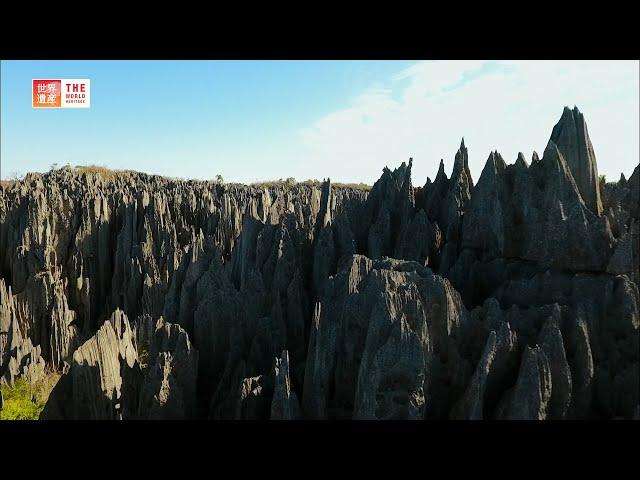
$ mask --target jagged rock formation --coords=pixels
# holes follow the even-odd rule
[[[438,415],[449,393],[446,384],[452,369],[459,373],[466,367],[453,361],[459,356],[455,343],[458,332],[466,318],[466,311],[457,293],[445,279],[432,273],[430,269],[417,263],[388,259],[375,261],[363,256],[357,255],[345,259],[338,274],[332,278],[314,316],[307,360],[303,401],[305,414],[311,418],[326,418],[332,416],[362,418],[421,418]]]
[[[198,368],[198,354],[191,344],[186,331],[178,325],[166,323],[161,317],[156,326],[151,343],[149,356],[150,362],[140,388],[140,397],[137,414],[138,418],[159,419],[187,419],[196,417],[196,391]]]
[[[583,114],[576,107],[572,110],[565,106],[561,119],[553,128],[550,141],[555,144],[566,161],[582,198],[586,206],[597,215],[601,214],[603,208],[601,199],[597,166],[594,150],[589,137]]]
[[[530,165],[522,153],[511,166],[492,151],[476,185],[471,178],[464,139],[456,153],[450,178],[442,160],[435,179],[416,189],[411,182],[413,159],[394,170],[386,169],[369,192],[324,183],[259,187],[176,180],[127,171],[107,178],[66,168],[43,174],[31,174],[0,193],[0,381],[11,383],[19,376],[35,382],[50,368],[62,373],[41,418],[136,419],[518,419],[633,418],[639,407],[639,169],[617,182],[601,183],[583,115],[576,109],[565,109],[541,158],[534,152]]]
[[[148,352],[149,364],[143,365],[138,355],[139,350],[135,332],[125,314],[117,309],[109,320],[105,321],[95,334],[75,351],[72,364],[63,376],[52,393],[41,417],[47,419],[187,419],[196,417],[196,381],[198,369],[198,354],[192,346],[185,331],[179,325],[167,323],[161,318],[157,321]]]
[[[271,405],[271,420],[293,420],[301,418],[300,408],[296,394],[291,388],[291,383],[289,373],[289,356],[286,350],[282,352],[281,357],[277,359],[274,368],[275,382],[272,402]]]
[[[549,268],[557,270],[601,272],[606,270],[615,241],[607,217],[597,216],[586,207],[567,164],[555,144],[549,142],[542,159],[528,165],[521,154],[516,163],[508,166],[497,152],[492,152],[487,161],[465,214],[462,229],[462,250],[449,275],[453,282],[460,290],[467,303],[473,303],[491,293],[506,277],[506,264],[531,264],[542,270]],[[479,281],[468,282],[468,274]]]

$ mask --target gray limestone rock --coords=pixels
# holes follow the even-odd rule
[[[149,363],[146,368],[140,389],[140,398],[138,408],[138,418],[153,419],[184,419],[195,418],[197,402],[196,394],[198,367],[198,353],[192,345],[185,330],[177,324],[166,323],[161,317],[157,322],[150,346],[149,357]]]
[[[512,366],[517,353],[517,342],[515,333],[511,329],[509,323],[501,318],[496,320],[498,330],[491,330],[480,359],[464,395],[455,406],[452,414],[453,418],[473,420],[490,419],[493,414],[492,410],[504,385],[508,385]],[[502,316],[498,309],[498,317]]]
[[[554,127],[550,139],[557,145],[560,152],[566,160],[584,202],[593,213],[600,215],[603,209],[600,195],[598,171],[595,153],[589,137],[587,126],[583,115],[576,107],[572,110],[565,106],[561,119]]]
[[[73,418],[82,419],[119,419],[123,406],[122,394],[124,390],[123,385],[124,370],[139,367],[134,333],[125,314],[117,309],[113,314],[93,336],[78,348],[73,355],[73,363],[70,371],[72,382]]]
[[[446,356],[455,356],[455,339],[466,317],[466,311],[457,293],[446,280],[433,274],[431,270],[417,263],[386,259],[374,261],[362,256],[353,256],[343,261],[337,275],[330,280],[325,295],[316,308],[312,323],[303,394],[304,413],[311,418],[423,418],[439,411],[446,395],[449,370],[459,366],[454,363],[444,365]],[[396,402],[406,406],[396,410]]]
[[[561,316],[560,309],[556,304],[552,314],[544,324],[539,334],[538,343],[545,354],[549,362],[551,372],[552,388],[552,392],[548,407],[548,418],[552,420],[562,419],[566,418],[572,395],[572,377],[570,368],[567,361],[563,339],[560,329]]]
[[[274,368],[275,374],[275,382],[271,407],[271,414],[270,418],[273,420],[291,420],[300,419],[301,415],[300,407],[297,396],[291,385],[291,381],[289,373],[289,354],[285,349],[279,358],[276,359]]]
[[[511,394],[506,418],[517,420],[544,420],[548,418],[548,408],[552,391],[552,381],[551,372],[547,356],[540,347],[531,348],[526,347],[522,360],[517,382]]]

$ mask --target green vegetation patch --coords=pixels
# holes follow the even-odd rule
[[[3,397],[3,405],[0,411],[0,420],[37,420],[47,401],[51,391],[61,376],[54,372],[50,372],[41,380],[33,384],[28,383],[23,379],[16,380],[13,387],[6,384],[0,385],[0,389]]]
[[[39,403],[35,395],[34,386],[21,379],[15,381],[13,388],[3,383],[0,388],[4,400],[2,410],[0,410],[0,420],[38,420],[41,411],[44,407],[44,403]]]

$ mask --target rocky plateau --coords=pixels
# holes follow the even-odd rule
[[[33,383],[52,370],[61,374],[39,418],[44,419],[242,419],[254,420],[361,419],[506,419],[533,420],[638,418],[640,414],[639,257],[640,171],[616,182],[602,182],[583,113],[566,107],[541,157],[535,152],[529,162],[522,153],[509,165],[498,152],[491,152],[477,182],[472,179],[463,139],[448,177],[442,160],[436,175],[421,187],[412,186],[412,159],[393,170],[386,168],[370,191],[330,184],[250,186],[172,179],[135,172],[119,173],[111,178],[67,168],[27,175],[23,180],[0,188],[0,381],[12,385],[19,377]]]

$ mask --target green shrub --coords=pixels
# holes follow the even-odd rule
[[[13,387],[5,384],[0,385],[0,389],[3,397],[3,406],[0,412],[0,420],[37,420],[47,401],[50,393],[57,383],[61,375],[55,372],[48,372],[44,378],[33,384],[28,383],[23,379],[16,380]]]
[[[35,387],[22,379],[14,381],[14,387],[4,384],[0,386],[4,400],[2,410],[0,410],[0,420],[38,420],[41,411],[44,407],[44,403],[40,403],[35,394]]]

